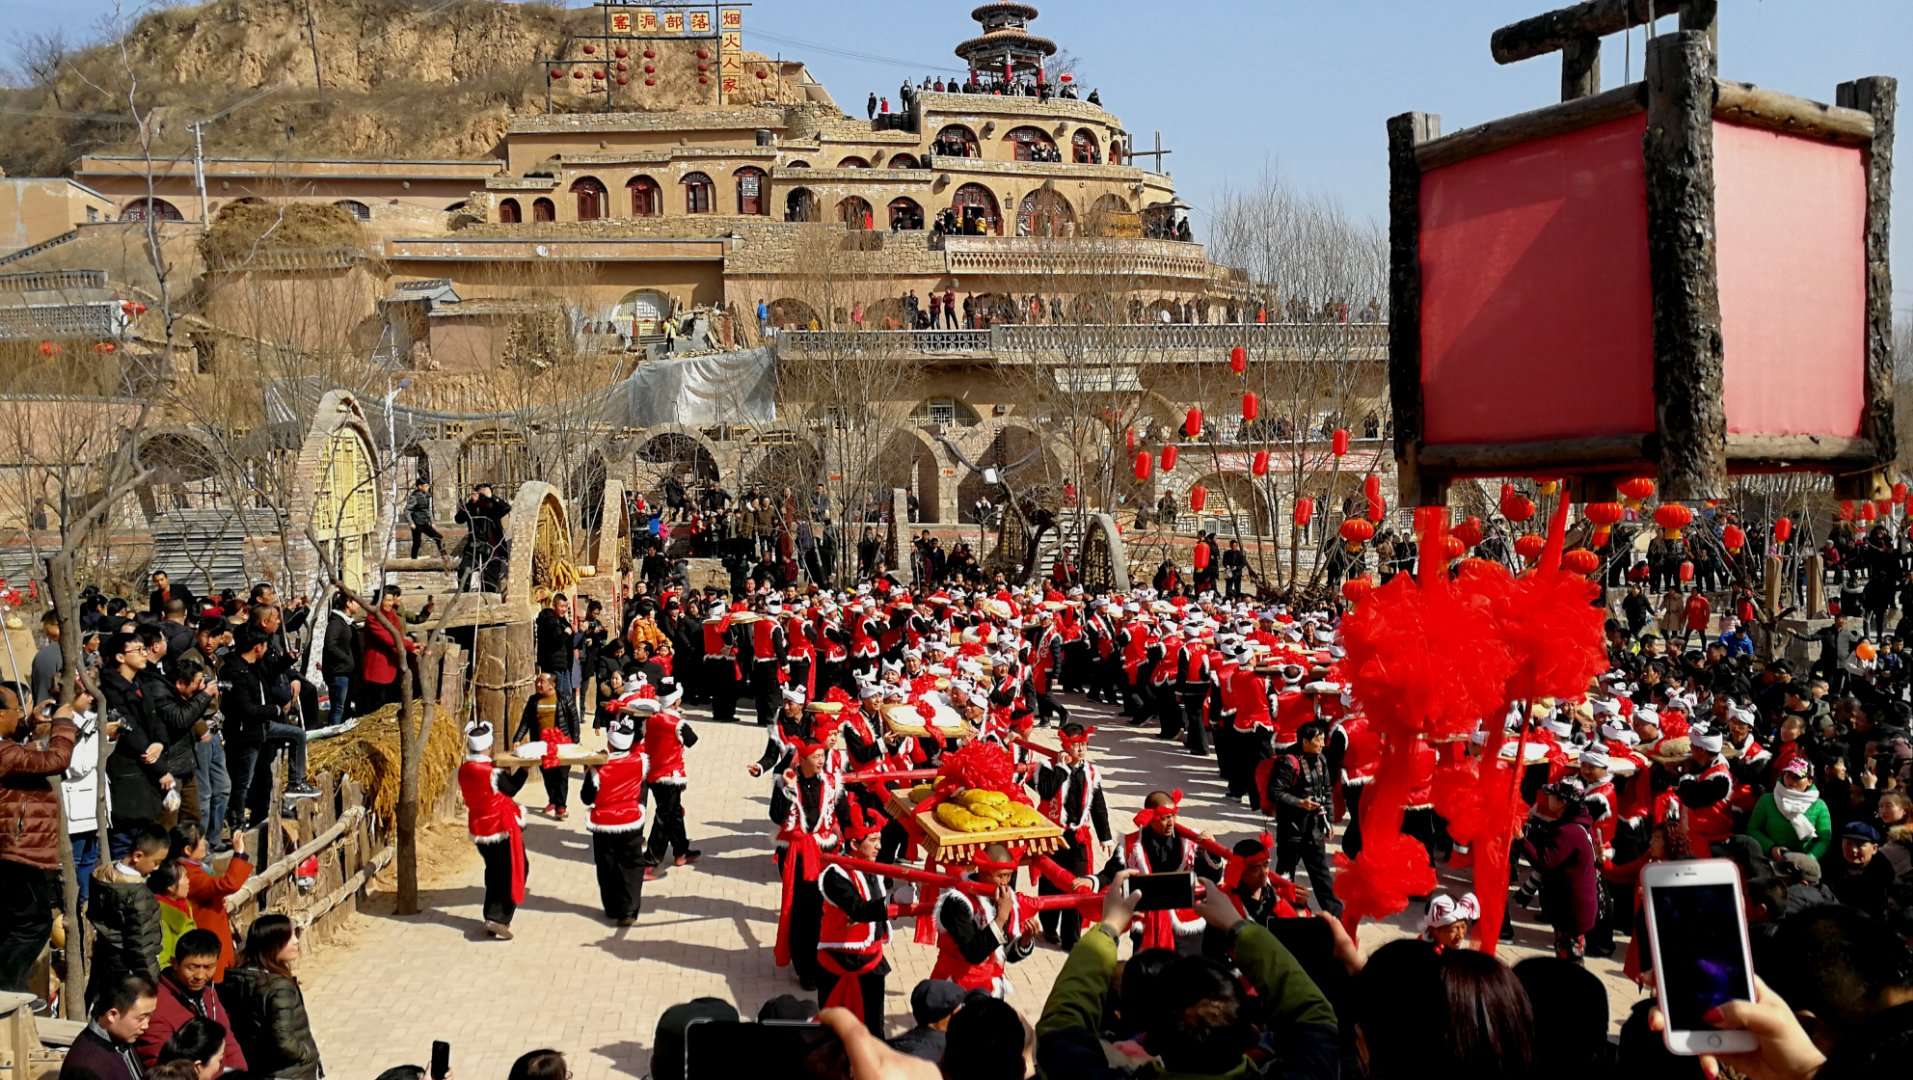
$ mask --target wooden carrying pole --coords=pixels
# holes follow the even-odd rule
[[[1538,15],[1498,28],[1491,37],[1491,55],[1498,64],[1509,64],[1559,51],[1569,51],[1572,62],[1584,62],[1572,57],[1587,41],[1648,24],[1653,17],[1680,13],[1680,29],[1708,34],[1711,42],[1716,27],[1717,0],[1590,0],[1582,3]],[[1598,59],[1594,66],[1598,81]]]

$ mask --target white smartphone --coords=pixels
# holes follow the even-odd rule
[[[1708,1012],[1731,1000],[1754,1000],[1753,971],[1739,869],[1730,859],[1654,862],[1642,870],[1647,931],[1655,977],[1658,1005],[1666,1021],[1665,1044],[1674,1055],[1689,1055],[1754,1052],[1758,1040],[1746,1030],[1719,1030],[1705,1020]]]

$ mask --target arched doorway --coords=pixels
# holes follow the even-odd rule
[[[646,175],[638,175],[627,181],[626,186],[629,195],[631,214],[636,217],[659,216],[662,212],[661,188],[654,179]]]
[[[865,158],[855,155],[850,155],[840,160],[836,167],[842,169],[866,169],[871,166]]]
[[[357,200],[344,199],[334,201],[332,205],[346,211],[356,220],[363,222],[369,220],[371,213],[369,206]]]
[[[1029,192],[1021,202],[1018,213],[1018,236],[1066,236],[1074,233],[1075,217],[1073,209],[1066,198],[1052,188],[1044,187]]]
[[[789,222],[800,222],[809,223],[818,221],[818,204],[814,193],[806,188],[799,187],[787,192],[786,202],[785,220]]]
[[[924,229],[924,211],[916,201],[907,197],[898,197],[887,205],[890,228],[894,231],[912,231]]]
[[[1101,164],[1100,144],[1095,134],[1088,129],[1084,128],[1076,130],[1072,136],[1072,154],[1074,162],[1080,164]]]
[[[1131,208],[1126,199],[1119,195],[1111,193],[1100,196],[1092,203],[1091,209],[1092,213],[1131,213]]]
[[[540,197],[533,201],[533,222],[555,222],[555,205],[550,198]]]
[[[490,482],[499,497],[508,499],[530,475],[530,456],[524,435],[518,431],[506,428],[486,427],[471,433],[460,447],[458,462],[458,490],[469,492],[476,483]]]
[[[594,177],[585,176],[578,179],[571,185],[570,190],[575,200],[576,219],[582,221],[595,220],[605,216],[608,209],[607,192],[604,184]]]
[[[170,510],[212,505],[219,499],[221,486],[216,479],[217,460],[213,448],[195,436],[182,433],[164,432],[150,437],[139,445],[138,463],[142,469],[151,471],[151,477],[138,493],[142,507],[149,516]]]
[[[1259,483],[1250,475],[1240,472],[1209,473],[1196,481],[1206,489],[1207,495],[1201,517],[1223,519],[1212,526],[1219,535],[1226,538],[1232,535],[1249,536],[1260,535],[1273,536],[1275,519],[1269,491],[1266,484]],[[1187,508],[1187,495],[1178,500],[1180,506]]]
[[[895,488],[905,488],[917,497],[917,523],[929,524],[940,521],[940,466],[936,454],[926,439],[914,430],[900,430],[893,434],[873,463],[872,485],[880,503],[886,502],[887,492]]]
[[[671,313],[672,303],[669,297],[661,291],[647,289],[629,292],[613,307],[612,318],[619,330],[635,337],[657,333],[662,323]]]
[[[951,206],[957,216],[962,233],[1002,235],[1001,211],[996,196],[987,187],[977,183],[965,183],[953,193]]]
[[[975,505],[981,495],[1000,508],[1007,497],[1041,496],[1060,487],[1060,470],[1039,433],[1019,423],[1002,427],[975,462],[976,467],[959,483],[958,498],[959,521],[971,522],[977,521]],[[992,472],[997,477],[994,484],[988,477]]]
[[[520,205],[515,198],[507,198],[500,201],[498,208],[500,222],[512,224],[520,223],[522,219],[522,213]]]
[[[749,216],[767,216],[769,211],[766,195],[766,174],[762,169],[747,166],[738,169],[734,174],[738,214]]]
[[[676,475],[688,486],[699,484],[716,484],[720,478],[715,456],[707,445],[690,435],[679,432],[664,432],[647,438],[638,448],[635,459],[640,463],[665,466],[668,473]]]
[[[701,172],[692,172],[683,177],[681,184],[687,214],[704,214],[714,212],[714,188],[709,176]]]
[[[1033,126],[1022,126],[1013,129],[1005,135],[1004,140],[1011,144],[1015,160],[1030,162],[1057,162],[1061,160],[1054,139],[1046,132]]]
[[[774,438],[781,436],[784,441],[770,442],[755,448],[747,457],[750,463],[745,472],[745,490],[778,498],[787,487],[801,503],[821,476],[821,463],[817,450],[793,432],[768,433]]]
[[[815,327],[821,328],[822,324],[815,310],[805,302],[791,298],[779,298],[771,301],[768,306],[769,319],[772,325],[780,329],[806,330]]]
[[[183,215],[173,204],[164,199],[156,198],[141,198],[130,203],[120,212],[120,220],[138,222],[150,219],[165,222],[176,222],[184,220]]]
[[[891,169],[917,169],[922,167],[920,162],[914,155],[905,153],[894,154],[886,166]]]
[[[979,143],[975,132],[963,124],[952,124],[946,126],[939,131],[933,143],[932,153],[943,156],[964,157],[979,157]]]
[[[839,220],[852,230],[861,230],[870,228],[873,223],[873,215],[870,202],[858,196],[848,196],[839,202],[836,213]]]
[[[372,448],[355,428],[347,426],[335,430],[326,441],[313,503],[311,527],[314,537],[332,549],[328,552],[342,579],[355,585],[366,580],[367,542],[378,527],[378,493]]]

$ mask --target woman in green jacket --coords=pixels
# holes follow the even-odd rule
[[[1810,765],[1805,759],[1795,758],[1781,766],[1778,787],[1760,797],[1753,810],[1747,831],[1776,862],[1789,852],[1803,852],[1819,860],[1824,858],[1833,841],[1829,809],[1813,785]]]

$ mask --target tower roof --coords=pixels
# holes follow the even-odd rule
[[[980,23],[990,16],[998,14],[1016,16],[1024,20],[1035,19],[1039,13],[1036,8],[1027,4],[1010,2],[984,3],[972,10],[970,17]]]

